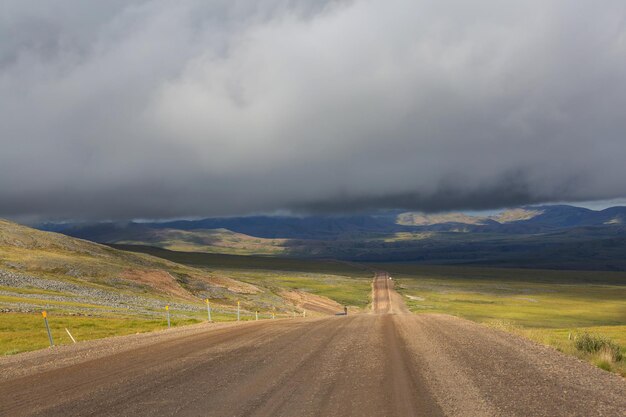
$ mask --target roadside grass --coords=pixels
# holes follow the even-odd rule
[[[77,341],[93,340],[107,337],[149,332],[167,329],[167,319],[164,311],[155,312],[155,315],[84,316],[72,315],[62,311],[48,310],[48,320],[55,345],[64,345],[73,343],[65,330],[67,328]],[[49,347],[49,342],[42,315],[38,313],[0,313],[0,357]],[[198,311],[193,312],[185,311],[171,311],[170,323],[172,327],[194,324],[204,322],[208,319],[205,307],[199,306]],[[231,322],[236,321],[236,311],[212,310],[212,322]],[[241,322],[255,320],[254,312],[242,311],[240,315]],[[271,319],[271,312],[264,311],[259,314],[259,319]],[[275,318],[288,318],[292,315],[278,313]]]
[[[576,328],[576,327],[558,329],[522,327],[506,321],[493,320],[484,324],[528,338],[538,343],[550,346],[563,353],[575,356],[582,360],[589,362],[605,370],[614,372],[626,378],[626,361],[624,357],[626,353],[626,325],[620,326],[601,326]],[[621,359],[617,360],[613,351],[609,356],[605,350],[595,351],[589,351],[577,348],[575,339],[585,334],[590,334],[593,338],[607,339],[620,349]]]
[[[489,325],[518,334],[595,364],[603,369],[610,370],[626,376],[626,314],[626,274],[605,272],[559,271],[500,269],[492,268],[418,266],[417,265],[378,265],[382,269],[389,271],[396,280],[399,292],[405,296],[405,300],[410,310],[417,313],[446,313]],[[576,348],[576,339],[580,340],[586,333],[595,340],[602,340],[619,346],[620,355],[609,356],[605,348],[592,351]]]
[[[48,319],[55,345],[61,345],[73,343],[65,330],[67,328],[77,341],[91,340],[100,338],[153,331],[168,328],[165,319],[130,317],[85,317],[49,314]],[[47,334],[41,314],[13,313],[2,313],[0,317],[0,355],[7,355],[49,347]],[[199,323],[200,319],[190,318],[172,319],[172,325],[177,326],[188,324]]]

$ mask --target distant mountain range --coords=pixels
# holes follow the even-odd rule
[[[100,243],[154,246],[174,250],[221,253],[292,256],[299,257],[323,257],[363,261],[404,261],[438,263],[473,263],[524,266],[560,267],[574,267],[580,269],[626,269],[626,207],[614,207],[599,211],[567,205],[547,205],[515,208],[490,216],[479,216],[460,213],[431,214],[393,211],[368,215],[291,217],[285,216],[256,216],[144,223],[46,224],[37,226],[43,230],[54,231]]]
[[[474,232],[529,233],[543,232],[566,228],[589,226],[599,226],[622,225],[626,224],[626,207],[614,207],[599,211],[567,205],[552,205],[548,206],[535,206],[506,210],[494,216],[471,216],[460,213],[453,213],[441,215],[428,215],[417,213],[404,213],[399,216],[399,224],[427,227],[437,226],[439,231],[443,227],[452,230],[457,227],[463,227]],[[471,225],[471,229],[466,228]]]
[[[166,222],[136,223],[99,223],[95,224],[73,223],[47,223],[36,226],[41,230],[61,232],[73,236],[103,242],[112,242],[124,238],[128,235],[151,229],[167,229],[187,231],[225,229],[230,231],[260,238],[315,239],[335,238],[347,234],[374,233],[388,233],[420,231],[485,232],[510,233],[532,233],[552,231],[565,228],[588,226],[603,226],[626,225],[626,207],[614,207],[599,211],[567,205],[550,205],[548,206],[533,206],[506,210],[494,216],[478,216],[459,213],[430,214],[414,212],[389,212],[380,214],[348,216],[318,216],[300,217],[278,216],[258,216],[219,218],[209,218],[198,220],[182,220]]]

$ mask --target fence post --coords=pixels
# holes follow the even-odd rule
[[[167,318],[167,323],[169,329],[171,327],[170,314],[169,309],[169,305],[166,305],[165,307]]]
[[[237,321],[240,321],[240,301],[237,301]]]
[[[211,316],[211,312],[210,303],[208,299],[205,299],[205,302],[207,306],[208,320],[210,322],[212,321]]]
[[[49,339],[50,347],[53,347],[54,345],[53,339],[51,333],[49,325],[47,318],[47,313],[44,309],[44,311],[42,311],[42,314]]]

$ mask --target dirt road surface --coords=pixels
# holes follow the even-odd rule
[[[518,337],[450,316],[410,314],[385,273],[378,273],[373,282],[372,313],[311,319],[272,320],[225,325],[203,325],[153,334],[109,339],[0,359],[0,416],[294,416],[626,416],[626,384],[622,378]]]

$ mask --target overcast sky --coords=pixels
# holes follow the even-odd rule
[[[626,197],[626,1],[513,0],[356,0],[352,1],[266,0],[93,1],[75,0],[2,0],[0,12],[0,217],[55,219],[115,219],[231,215],[288,210],[299,212],[341,212],[377,208],[402,208],[420,210],[486,209],[542,202],[612,199]]]

